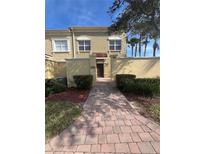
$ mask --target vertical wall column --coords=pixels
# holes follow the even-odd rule
[[[90,75],[93,75],[93,86],[96,82],[96,56],[94,55],[90,55]]]
[[[73,54],[73,58],[77,57],[76,56],[76,55],[75,51],[76,53],[75,48],[76,50],[75,43],[75,35],[73,29],[71,27],[70,31],[71,29],[72,39],[72,48],[73,52],[72,50]]]
[[[110,55],[110,74],[111,80],[115,80],[114,75],[113,75],[115,70],[113,68],[114,64],[116,60],[116,55]]]

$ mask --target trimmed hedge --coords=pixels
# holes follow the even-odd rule
[[[62,84],[66,86],[67,88],[67,77],[60,77],[56,78],[56,80],[57,81]]]
[[[133,84],[130,82],[133,82],[136,77],[136,75],[130,74],[117,74],[116,77],[116,84],[119,89],[123,91],[123,89],[124,89],[126,84]]]
[[[67,86],[58,81],[59,80],[53,79],[46,79],[45,82],[45,94],[46,98],[49,94],[52,94],[62,92],[66,90]]]
[[[160,79],[149,78],[145,78],[143,79],[135,79],[135,93],[139,95],[148,96],[152,97],[155,96],[159,96],[160,94]]]
[[[77,75],[73,76],[74,81],[78,89],[90,89],[92,87],[93,77],[92,75]]]
[[[146,78],[134,79],[135,75],[127,75],[129,74],[124,75],[118,74],[120,75],[116,75],[116,83],[118,88],[123,92],[127,92],[134,93],[140,96],[148,97],[159,96],[160,94],[160,79],[150,78]]]

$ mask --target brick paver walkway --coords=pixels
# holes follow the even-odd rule
[[[125,97],[110,83],[102,83],[96,85],[92,90],[84,106],[84,110],[82,114],[70,127],[66,129],[59,135],[50,140],[50,141],[46,146],[46,154],[83,154],[94,153],[98,154],[115,153],[144,153],[148,154],[155,153],[159,153],[160,139],[160,132],[159,125],[140,115],[136,110],[131,108]]]

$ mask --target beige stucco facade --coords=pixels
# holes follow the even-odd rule
[[[50,59],[54,60],[55,61],[65,61],[65,59],[87,58],[88,58],[93,55],[96,55],[96,68],[99,65],[103,65],[103,77],[110,77],[110,72],[111,68],[110,61],[110,57],[111,55],[115,55],[118,57],[126,57],[126,35],[125,33],[115,34],[109,34],[108,27],[72,27],[65,30],[46,30],[45,35],[45,49],[46,55],[49,55]],[[57,39],[66,39],[68,44],[68,51],[60,52],[55,51],[54,42]],[[117,50],[109,50],[109,43],[110,39],[114,40],[116,38],[121,41],[121,50],[115,51]],[[79,48],[79,40],[90,40],[90,50],[88,51],[80,51]]]
[[[45,62],[45,78],[48,79],[59,77],[67,77],[66,70],[67,72],[66,67],[66,62],[62,62],[51,60],[46,59]]]
[[[45,43],[46,65],[45,67],[46,71],[46,78],[67,77],[68,81],[68,86],[75,86],[73,80],[73,75],[85,75],[92,74],[94,78],[93,84],[98,76],[102,77],[115,79],[115,74],[135,74],[137,78],[153,78],[160,77],[160,58],[126,58],[126,36],[124,33],[118,34],[113,35],[109,34],[107,27],[73,27],[66,30],[47,30],[45,34]],[[67,40],[68,46],[68,51],[62,52],[56,52],[54,48],[54,40],[62,40],[60,39]],[[109,51],[109,41],[114,39],[121,40],[121,50],[117,51]],[[90,40],[90,51],[79,51],[79,40],[85,40]]]
[[[93,84],[95,84],[96,78],[96,57],[91,55],[89,58],[80,58],[66,59],[67,77],[68,86],[71,87],[75,86],[74,80],[73,77],[75,75],[88,75],[88,74],[93,76]]]
[[[68,39],[68,41],[71,45],[72,44],[71,35],[69,31],[67,30],[47,30],[45,34],[45,54],[50,55],[52,60],[59,61],[64,61],[65,58],[72,58],[72,52],[68,51],[64,52],[56,52],[54,51],[54,47],[53,40],[56,39]]]
[[[135,74],[137,78],[159,78],[160,76],[160,59],[159,57],[157,58],[112,58],[111,61],[111,78],[114,79],[115,79],[116,74]]]

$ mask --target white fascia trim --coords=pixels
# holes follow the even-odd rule
[[[77,40],[92,40],[87,36],[80,36],[75,39]]]
[[[71,37],[54,37],[53,39],[52,37],[52,42],[53,52],[57,52],[61,53],[62,52],[70,52],[71,50]],[[55,47],[55,40],[66,40],[67,42],[68,50],[66,51],[57,51]]]
[[[120,36],[116,35],[111,35],[113,36],[109,36],[108,39],[109,40],[121,40],[122,38]]]

